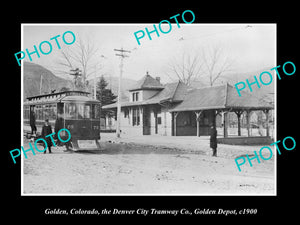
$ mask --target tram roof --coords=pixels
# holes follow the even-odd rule
[[[86,96],[65,96],[59,99],[61,100],[58,101],[63,102],[79,102],[77,103],[88,102],[99,103],[99,101],[94,99],[92,99]]]
[[[78,91],[72,90],[74,91],[66,91],[53,93],[47,94],[39,95],[28,97],[26,103],[36,103],[55,102],[59,102],[63,100],[73,101],[80,100],[78,101],[83,101],[98,102],[97,100],[93,100],[87,96],[91,93],[83,91]]]

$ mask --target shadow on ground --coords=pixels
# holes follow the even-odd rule
[[[90,154],[179,154],[177,153],[184,154],[201,154],[205,155],[206,153],[203,151],[189,151],[171,147],[163,146],[158,146],[146,145],[131,143],[108,143],[110,142],[102,143],[104,142],[100,143],[100,149],[94,148],[87,148],[83,147],[78,150],[72,152],[75,152],[73,153]]]

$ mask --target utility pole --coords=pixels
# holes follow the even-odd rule
[[[75,89],[78,84],[78,77],[83,75],[81,73],[82,71],[78,68],[75,69],[71,69],[69,75],[75,76],[74,77],[73,90],[75,90]]]
[[[117,138],[120,138],[120,126],[121,120],[120,122],[121,114],[121,83],[123,68],[123,59],[126,57],[130,57],[124,54],[126,52],[130,53],[131,52],[127,50],[123,50],[123,48],[120,49],[114,49],[114,51],[116,51],[120,52],[120,54],[116,54],[116,56],[120,56],[121,58],[120,67],[120,71],[118,87],[118,93],[117,110],[117,123],[116,130]]]
[[[97,71],[97,65],[95,65],[95,71],[94,84],[94,99],[96,99],[96,85]]]

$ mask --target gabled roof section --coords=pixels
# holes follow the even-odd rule
[[[183,101],[188,89],[188,86],[180,81],[179,81],[175,92],[174,93],[172,101],[175,102]]]
[[[178,102],[182,101],[185,94],[187,90],[187,86],[181,82],[180,81],[173,83],[169,83],[165,85],[163,90],[159,92],[151,98],[145,101],[146,102],[149,104],[162,103],[167,101],[172,102]]]
[[[149,99],[142,101],[133,102],[125,101],[121,102],[121,106],[123,107],[130,106],[143,105],[158,104],[166,102],[172,102],[170,103],[180,102],[182,101],[186,92],[188,87],[184,84],[179,81],[175,83],[169,83],[163,86],[163,89]],[[103,106],[103,109],[115,108],[117,106],[117,102],[109,105]]]
[[[232,86],[228,84],[227,87],[227,94],[225,106],[228,108],[233,108],[238,109],[236,108],[245,109],[270,109],[274,108],[274,106],[253,94],[249,93],[246,92],[241,95],[243,96],[239,96],[236,89]]]
[[[261,101],[260,99],[255,96],[248,93],[243,93],[243,95],[239,96],[235,88],[228,84],[223,85],[210,87],[206,87],[197,89],[188,90],[185,95],[183,101],[172,109],[169,111],[191,111],[213,109],[250,109],[254,110],[267,109],[272,109],[273,107],[272,105],[266,102]]]
[[[213,87],[207,87],[196,89],[191,89],[187,91],[182,102],[178,105],[174,107],[171,111],[191,111],[195,110],[212,109],[216,109],[225,108],[226,92],[224,86],[217,86]]]
[[[137,82],[129,91],[139,90],[148,89],[162,89],[164,88],[162,84],[157,80],[148,74],[148,71],[147,73],[141,80],[137,81]]]

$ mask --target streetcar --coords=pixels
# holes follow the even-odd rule
[[[74,150],[79,149],[78,140],[95,140],[96,148],[101,148],[98,141],[100,138],[100,101],[90,98],[88,92],[80,91],[64,91],[55,93],[32,96],[27,98],[23,105],[23,118],[24,130],[28,138],[32,137],[30,125],[35,118],[35,124],[37,128],[37,136],[41,134],[42,126],[47,118],[53,129],[58,126],[60,129],[65,128],[69,130],[71,134],[71,143]],[[68,134],[63,134],[64,131],[60,133],[61,137]]]

